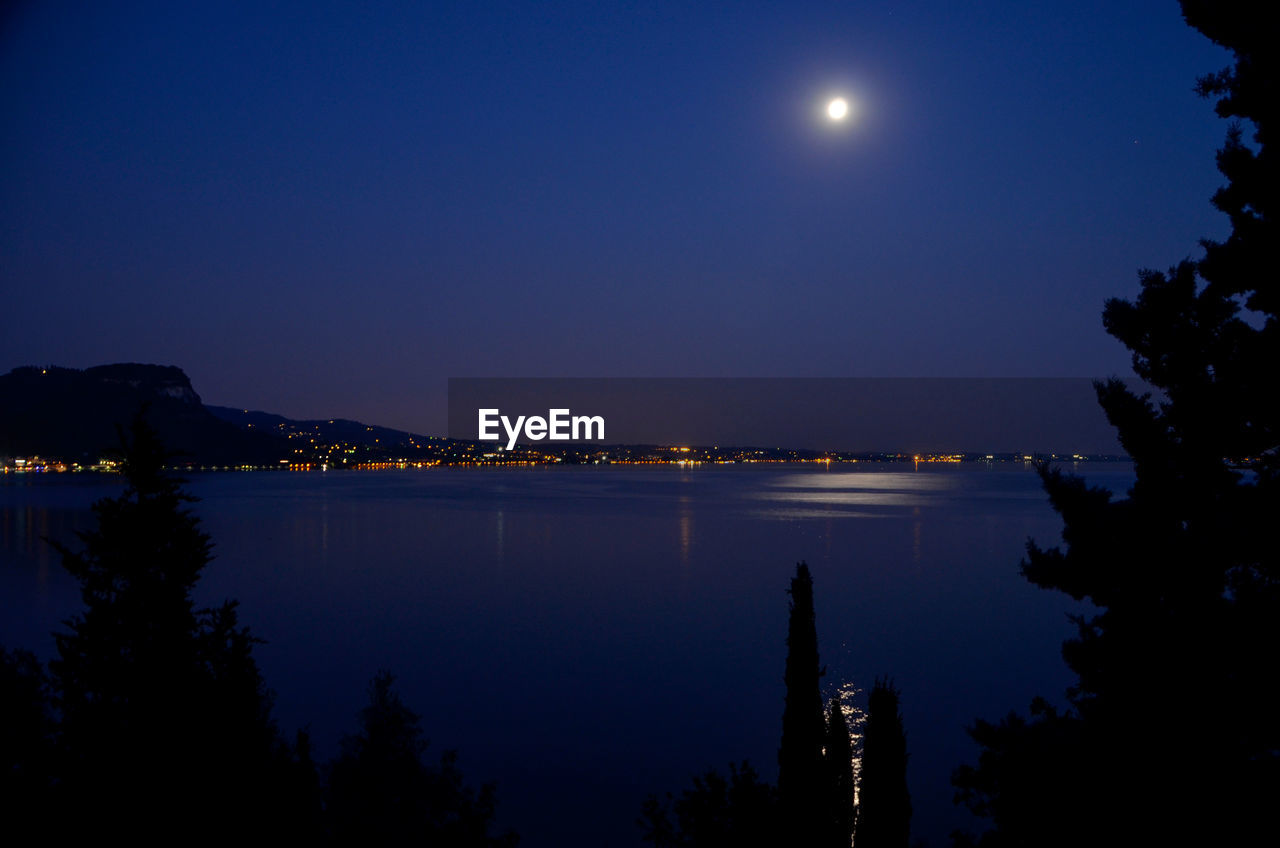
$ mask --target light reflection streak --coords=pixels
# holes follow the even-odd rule
[[[789,521],[819,519],[883,519],[893,517],[885,513],[879,513],[843,510],[790,508],[782,507],[749,510],[746,514],[753,518],[769,520],[782,520]]]
[[[913,522],[912,523],[912,559],[914,563],[921,564],[921,552],[922,530],[923,524],[919,507],[915,507],[912,511]]]
[[[864,491],[830,491],[828,492],[778,492],[760,493],[754,496],[758,499],[786,503],[870,506],[911,506],[926,505],[937,500],[927,495],[912,492]]]
[[[823,474],[785,474],[768,483],[771,488],[796,489],[845,489],[857,491],[872,490],[915,491],[940,491],[956,489],[959,483],[946,473],[908,474],[897,472],[830,472]]]

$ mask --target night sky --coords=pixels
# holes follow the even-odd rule
[[[125,360],[182,366],[206,401],[306,417],[344,416],[431,433],[444,432],[447,376],[1097,376],[1128,373],[1128,355],[1100,326],[1104,299],[1137,294],[1137,271],[1199,254],[1198,239],[1228,232],[1207,199],[1221,182],[1213,158],[1227,127],[1192,90],[1196,77],[1227,65],[1228,56],[1182,22],[1176,2],[1072,3],[292,3],[8,3],[0,21],[0,272],[3,295],[0,371],[28,363],[81,367]],[[835,94],[853,103],[852,120],[833,126],[821,112]]]

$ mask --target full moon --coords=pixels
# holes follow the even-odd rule
[[[826,112],[830,118],[835,121],[840,121],[844,120],[848,113],[849,108],[846,100],[842,98],[835,98],[828,103]]]

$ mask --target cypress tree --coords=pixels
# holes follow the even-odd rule
[[[912,810],[906,776],[907,759],[906,738],[899,706],[899,693],[888,680],[878,678],[869,698],[868,718],[865,726],[855,843],[860,848],[907,848]]]
[[[826,725],[819,680],[823,672],[819,665],[812,578],[806,563],[799,562],[790,589],[790,613],[787,642],[788,648],[784,678],[786,691],[779,759],[778,792],[782,827],[794,844],[817,844],[826,828],[829,793],[823,750]]]

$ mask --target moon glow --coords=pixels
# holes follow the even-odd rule
[[[849,110],[848,102],[842,98],[835,98],[829,102],[826,109],[828,117],[834,121],[842,121],[847,117]]]

